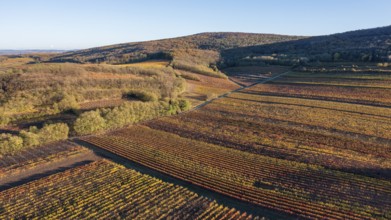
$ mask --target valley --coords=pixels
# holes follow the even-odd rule
[[[52,219],[316,219],[389,219],[391,214],[391,64],[388,59],[390,48],[386,42],[391,35],[391,26],[380,28],[316,37],[236,33],[206,33],[170,39],[122,44],[54,54],[25,54],[0,56],[0,219],[46,218]],[[327,48],[327,42],[335,42]]]

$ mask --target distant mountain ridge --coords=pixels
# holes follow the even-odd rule
[[[35,53],[61,53],[67,51],[65,50],[38,50],[32,49],[30,50],[0,50],[0,55],[19,55]]]
[[[261,45],[238,48],[234,48],[224,51],[222,55],[228,63],[239,63],[245,59],[249,61],[248,57],[253,57],[252,62],[256,62],[257,58],[263,57],[265,62],[267,59],[276,61],[281,63],[282,59],[290,63],[293,60],[298,62],[303,61],[323,61],[327,62],[336,61],[384,61],[391,60],[391,25],[384,27],[374,28],[347,32],[329,35],[312,37],[291,41],[265,45]]]
[[[127,43],[93,48],[66,53],[53,57],[52,61],[56,62],[60,61],[79,62],[109,62],[112,60],[122,60],[122,62],[129,62],[152,58],[165,58],[174,50],[192,49],[207,50],[214,50],[219,51],[232,48],[241,47],[274,43],[300,39],[305,38],[301,36],[292,36],[268,34],[239,33],[229,32],[217,32],[215,33],[202,33],[188,36],[173,38],[141,42]]]
[[[196,53],[198,57],[210,56],[213,51],[214,54],[210,64],[218,62],[220,67],[240,65],[255,65],[266,63],[289,65],[310,62],[357,61],[371,62],[386,61],[391,60],[391,26],[373,28],[328,35],[311,37],[268,34],[242,33],[228,32],[210,32],[181,37],[150,41],[118,44],[81,50],[66,52],[54,56],[49,60],[52,62],[60,62],[97,63],[104,62],[114,64],[136,62],[151,59],[162,59],[173,60],[175,56],[188,56],[187,60]],[[198,62],[194,58],[192,62]]]

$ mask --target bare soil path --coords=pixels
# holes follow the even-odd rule
[[[245,89],[249,88],[258,84],[261,84],[266,83],[282,76],[289,73],[291,71],[288,71],[277,75],[254,83],[250,85],[244,86],[243,85],[236,82],[235,83],[242,87],[239,88],[234,90],[223,94],[215,98],[209,100],[197,106],[190,110],[191,111],[193,111],[199,109],[204,106],[218,99],[220,99],[226,97],[231,94],[235,92],[238,92]]]

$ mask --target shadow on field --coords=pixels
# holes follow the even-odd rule
[[[350,168],[346,168],[342,170],[342,171],[350,173],[362,175],[370,177],[375,178],[381,179],[389,181],[391,180],[391,169],[387,169],[385,168],[381,169],[379,168],[375,169],[367,168],[356,168],[358,169]]]
[[[18,135],[19,133],[19,131],[15,130],[1,129],[0,130],[0,134],[6,133],[7,134]]]

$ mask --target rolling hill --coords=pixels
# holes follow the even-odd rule
[[[376,62],[389,60],[391,55],[391,26],[382,27],[321,36],[309,37],[266,34],[236,33],[225,32],[207,33],[203,33],[182,37],[168,39],[140,42],[120,44],[75,51],[68,52],[53,56],[50,60],[52,62],[58,62],[97,63],[104,62],[114,64],[136,62],[151,59],[160,59],[175,60],[175,58],[181,58],[187,55],[198,56],[197,60],[186,57],[187,62],[208,64],[202,60],[205,56],[209,58],[209,64],[214,64],[218,63],[220,67],[240,65],[257,65],[266,63],[290,65],[300,63],[314,62],[353,61]]]
[[[31,54],[54,53],[61,53],[66,51],[64,50],[0,50],[0,55],[18,55],[27,54]]]
[[[171,51],[189,49],[198,50],[211,50],[218,51],[233,48],[267,44],[301,39],[305,37],[297,36],[292,36],[269,34],[234,33],[218,32],[216,33],[203,33],[182,37],[167,39],[142,42],[128,43],[107,46],[88,49],[84,50],[74,51],[55,56],[50,60],[53,62],[97,62],[120,63],[134,62],[154,58],[171,58]]]
[[[263,63],[261,62],[284,64],[294,64],[298,63],[319,61],[323,62],[342,61],[370,62],[373,61],[386,61],[391,59],[391,26],[382,27],[348,32],[329,35],[312,37],[272,44],[252,46],[228,49],[223,52],[224,62],[228,65],[233,65],[253,63]]]

